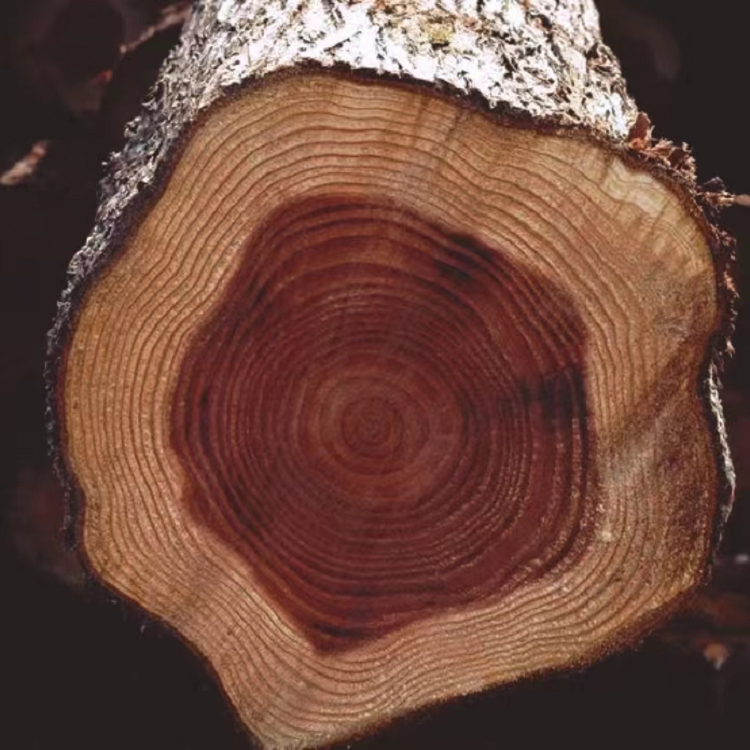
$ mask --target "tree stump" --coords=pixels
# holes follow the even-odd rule
[[[52,439],[69,492],[78,541],[94,575],[174,628],[208,661],[248,729],[268,748],[310,747],[362,733],[402,713],[530,675],[585,664],[639,637],[703,581],[731,496],[733,476],[724,436],[716,376],[733,316],[728,244],[706,216],[688,152],[651,139],[650,125],[628,97],[616,62],[601,41],[591,0],[476,2],[317,1],[236,2],[208,0],[199,6],[121,153],[112,157],[95,229],[76,258],[50,339],[49,382]]]

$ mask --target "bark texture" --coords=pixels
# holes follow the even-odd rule
[[[124,230],[122,216],[137,196],[154,183],[186,129],[219,98],[239,85],[284,69],[311,64],[400,77],[477,96],[491,108],[511,112],[519,118],[562,126],[585,128],[602,139],[623,143],[636,118],[638,109],[628,95],[615,57],[601,41],[597,14],[592,0],[505,0],[450,2],[423,0],[408,2],[381,0],[276,0],[208,0],[198,3],[177,50],[170,56],[161,74],[157,90],[130,127],[126,147],[112,158],[104,184],[96,225],[85,246],[70,264],[71,285],[63,298],[53,341],[68,319],[67,300],[108,252],[114,238]]]

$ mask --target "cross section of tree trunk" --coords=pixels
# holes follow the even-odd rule
[[[110,587],[168,623],[206,657],[245,724],[269,748],[311,747],[366,731],[405,712],[529,675],[584,664],[640,636],[702,581],[731,498],[732,478],[715,378],[732,318],[727,245],[705,215],[686,150],[651,141],[649,123],[628,98],[615,61],[599,37],[596,13],[590,0],[239,2],[210,0],[200,4],[123,151],[112,159],[95,228],[75,261],[49,345],[52,437],[71,496],[78,538],[92,571]]]

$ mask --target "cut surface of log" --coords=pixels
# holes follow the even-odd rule
[[[319,651],[345,649],[443,609],[482,600],[507,590],[514,581],[539,576],[583,543],[589,441],[583,378],[585,333],[570,298],[530,267],[514,266],[498,249],[455,231],[470,225],[453,217],[450,203],[438,208],[410,200],[418,185],[403,185],[405,163],[418,170],[422,148],[431,153],[422,124],[410,128],[418,157],[396,152],[379,157],[381,178],[373,182],[366,162],[360,166],[365,179],[353,180],[343,161],[360,161],[349,146],[323,170],[326,176],[302,187],[302,199],[291,197],[268,214],[242,247],[243,265],[179,367],[181,377],[173,398],[172,445],[189,478],[188,502],[196,517],[248,560],[278,605],[289,612]],[[315,151],[338,132],[332,120],[318,128],[312,112],[303,113]],[[351,85],[323,86],[324,92],[351,104],[361,97]],[[398,117],[406,102],[385,95],[377,115]],[[314,157],[302,141],[292,174]],[[545,314],[534,328],[525,321],[535,308]],[[384,147],[387,133],[381,131],[369,148]],[[357,115],[342,117],[339,127],[356,125]],[[402,196],[386,185],[401,182]],[[442,215],[450,225],[430,224]]]
[[[119,188],[105,197],[90,252],[74,265],[74,285],[52,338],[54,408],[67,472],[83,502],[77,521],[80,543],[92,570],[109,585],[171,625],[209,661],[242,720],[267,748],[312,747],[359,733],[410,710],[542,672],[586,663],[639,636],[703,580],[731,481],[712,364],[727,326],[724,281],[709,226],[686,191],[625,150],[621,116],[630,104],[613,105],[600,128],[578,108],[578,129],[562,129],[532,112],[497,115],[484,105],[418,82],[300,65],[247,83],[221,99],[211,94],[171,153],[158,190],[136,211],[131,176],[118,171]],[[137,133],[119,166],[137,162]]]

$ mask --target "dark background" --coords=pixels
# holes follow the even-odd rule
[[[61,540],[62,499],[46,457],[42,376],[46,336],[70,257],[82,244],[93,221],[102,160],[122,143],[124,124],[135,114],[167,51],[176,42],[184,9],[156,0],[5,0],[0,7],[0,369],[0,687],[0,746],[15,750],[58,748],[173,750],[241,750],[253,745],[226,706],[213,676],[184,644],[141,612],[124,606],[86,577],[74,552],[65,551]],[[637,647],[586,670],[496,690],[409,719],[368,740],[350,744],[353,749],[538,747],[554,742],[643,747],[750,747],[750,316],[742,306],[734,339],[737,353],[725,371],[725,407],[738,476],[737,500],[715,567],[713,582],[696,596],[690,607]],[[735,0],[687,3],[680,0],[599,0],[605,39],[620,57],[633,95],[656,125],[656,135],[692,144],[702,182],[719,174],[733,193],[750,193],[749,101],[747,81],[750,59],[745,3]],[[750,208],[732,207],[724,212],[724,224],[738,239],[738,282],[741,292],[749,286]],[[44,154],[32,174],[16,165],[30,153]]]

